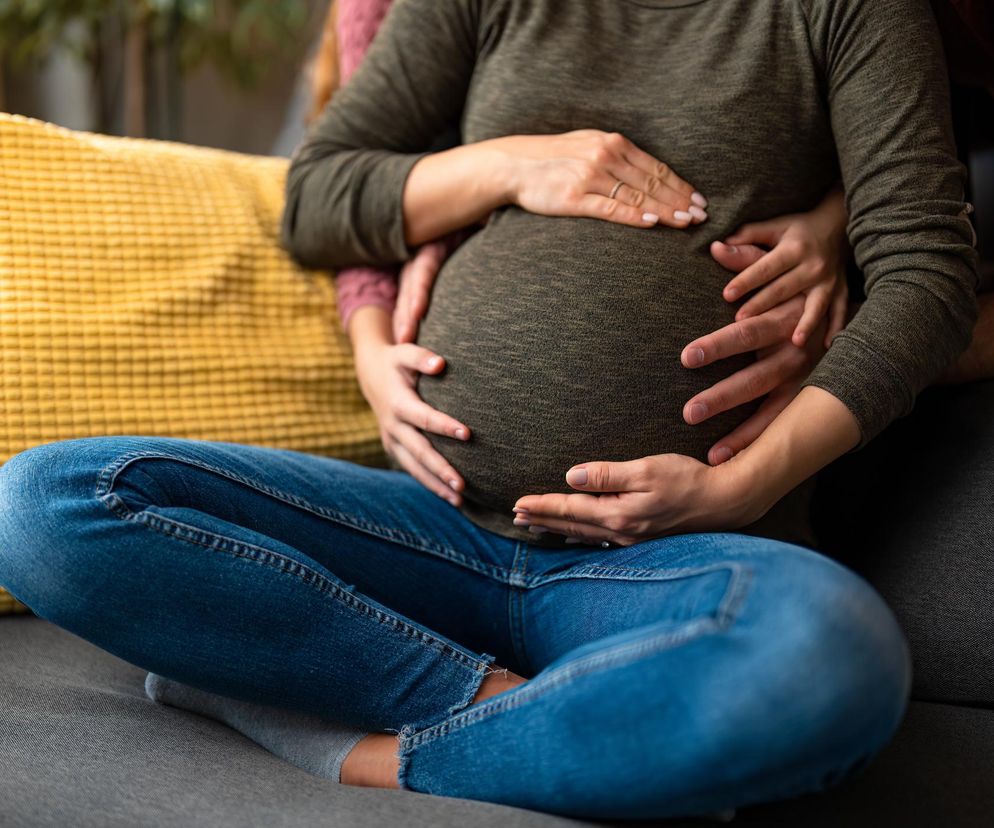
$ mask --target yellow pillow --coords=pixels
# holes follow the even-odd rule
[[[375,420],[356,384],[350,349],[339,324],[332,281],[328,275],[301,270],[280,248],[278,231],[287,161],[155,141],[115,138],[71,131],[27,118],[0,114],[0,463],[32,445],[91,435],[140,434],[221,440],[279,447],[378,465],[385,463]],[[10,609],[11,597],[0,590],[0,613]]]

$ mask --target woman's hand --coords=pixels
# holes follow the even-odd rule
[[[413,165],[405,182],[402,199],[405,242],[410,246],[420,245],[481,221],[494,210],[512,204],[540,215],[586,217],[647,229],[660,223],[680,229],[706,220],[707,199],[660,160],[642,150],[620,134],[586,129],[556,135],[512,135],[461,145],[445,151],[425,155]]]
[[[465,484],[461,476],[435,449],[421,430],[465,441],[471,437],[469,427],[426,404],[417,394],[415,384],[419,373],[437,374],[444,369],[445,359],[425,348],[409,343],[393,344],[390,338],[390,319],[383,309],[373,306],[363,306],[356,310],[350,323],[357,377],[363,394],[377,417],[381,439],[386,450],[408,472],[430,490],[455,506],[459,506]]]
[[[596,544],[605,541],[626,546],[654,537],[685,532],[729,530],[744,526],[758,519],[771,505],[749,495],[753,488],[737,464],[727,463],[714,468],[684,455],[664,454],[623,462],[588,462],[573,467],[566,474],[567,484],[583,493],[528,495],[517,500],[513,523],[537,533],[550,532],[565,535],[571,542]]]
[[[732,460],[714,467],[682,455],[658,455],[625,462],[589,462],[576,465],[566,473],[566,483],[584,493],[527,495],[516,502],[514,524],[536,532],[553,531],[580,542],[597,543],[607,541],[626,546],[656,537],[684,532],[733,530],[757,521],[784,495],[820,469],[860,443],[860,428],[854,416],[839,399],[819,387],[808,386],[801,391],[757,440]]]
[[[714,242],[711,253],[721,263],[734,257],[739,245],[766,245],[771,251],[741,272],[726,285],[723,295],[728,302],[737,301],[747,293],[758,290],[738,311],[735,318],[741,320],[760,314],[797,295],[805,296],[804,311],[792,334],[794,345],[803,346],[822,318],[828,313],[829,323],[824,340],[826,348],[834,336],[845,326],[848,298],[846,279],[846,264],[851,252],[846,233],[847,216],[842,188],[838,184],[811,212],[789,215],[763,222],[747,224],[723,242]]]
[[[649,227],[659,223],[680,229],[705,221],[707,200],[662,161],[643,151],[622,135],[591,129],[582,129],[558,135],[519,135],[498,139],[500,149],[510,160],[511,201],[529,212],[551,216],[585,216],[638,227]]]

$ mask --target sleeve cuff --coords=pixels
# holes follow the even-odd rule
[[[855,417],[860,431],[860,441],[853,451],[862,448],[894,420],[909,413],[914,405],[914,394],[885,358],[861,341],[844,331],[835,337],[829,350],[802,386],[815,386],[827,391],[845,404]]]

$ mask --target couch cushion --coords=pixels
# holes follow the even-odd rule
[[[376,828],[387,825],[433,828],[471,825],[475,828],[549,828],[597,824],[484,803],[407,792],[355,788],[333,784],[290,766],[219,723],[150,702],[143,693],[144,673],[38,618],[8,618],[0,623],[0,752],[4,771],[0,778],[0,823],[21,826],[188,826],[288,826],[339,825]],[[756,808],[741,809],[733,824],[747,828],[778,825],[826,828],[899,825],[903,828],[984,825],[994,809],[994,712],[915,702],[894,742],[860,775],[828,793]],[[699,828],[707,823],[690,820],[665,823],[672,828]]]
[[[914,699],[994,707],[994,607],[990,595],[994,576],[994,380],[964,385],[932,388],[921,395],[912,414],[894,424],[862,450],[844,457],[821,475],[815,503],[816,521],[825,550],[867,577],[892,606],[909,640],[914,664]]]
[[[112,434],[149,434],[250,443],[343,457],[359,462],[384,463],[376,422],[357,388],[349,346],[339,324],[331,278],[299,269],[279,247],[278,230],[287,161],[161,142],[115,138],[75,132],[22,117],[0,114],[0,462],[35,444],[77,437]],[[15,605],[5,593],[0,593],[0,612]]]

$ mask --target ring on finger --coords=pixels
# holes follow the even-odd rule
[[[615,198],[623,183],[621,180],[617,180],[612,189],[608,197],[611,199]]]

